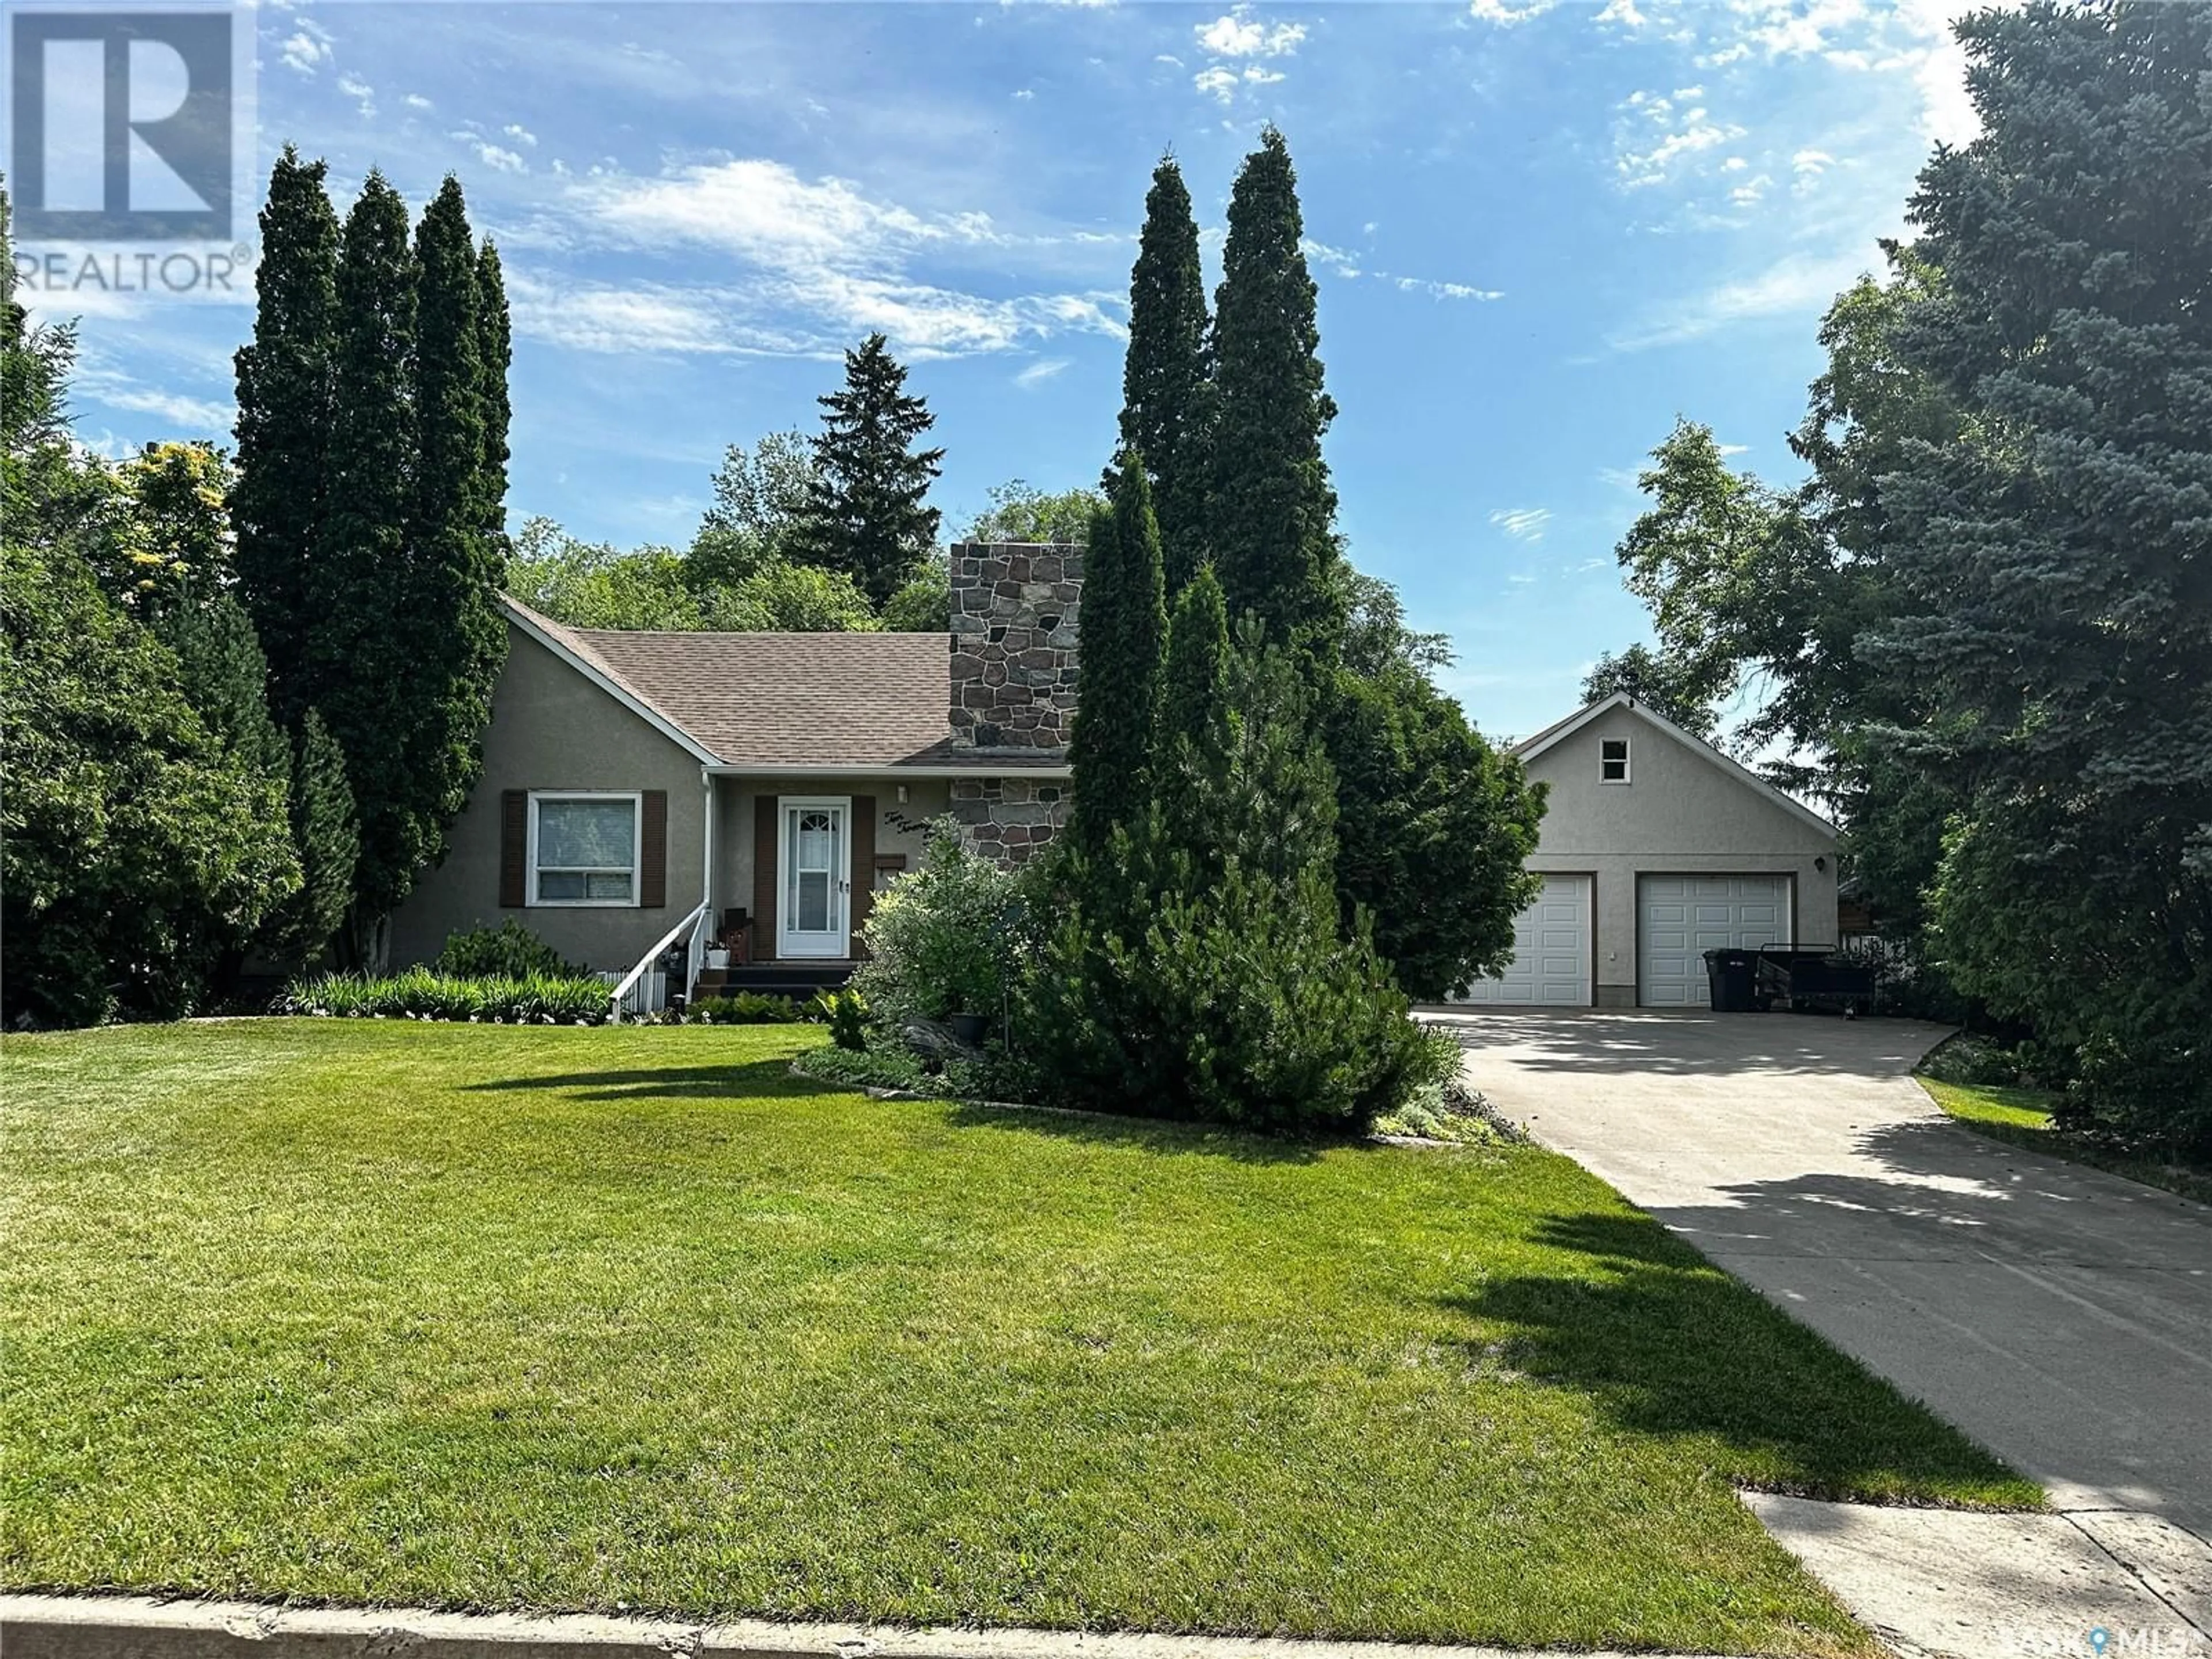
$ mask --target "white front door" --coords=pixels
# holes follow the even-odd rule
[[[1643,1006],[1711,1006],[1704,951],[1715,948],[1756,948],[1790,943],[1790,878],[1784,875],[1668,877],[1645,875],[1638,878],[1638,1001]]]
[[[1588,1006],[1590,1002],[1590,877],[1547,875],[1538,898],[1516,918],[1514,957],[1497,977],[1476,980],[1467,994],[1453,1000],[1477,1005]]]
[[[778,919],[778,956],[786,957],[807,957],[844,958],[848,955],[849,848],[848,843],[850,798],[786,798],[780,799],[781,872]]]

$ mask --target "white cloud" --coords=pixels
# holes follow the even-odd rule
[[[431,110],[434,106],[430,99],[422,94],[411,92],[404,95],[403,101],[410,108],[421,111]]]
[[[1626,29],[1633,30],[1644,27],[1649,20],[1632,0],[1607,0],[1607,4],[1598,13],[1595,21],[1601,25],[1609,24]]]
[[[1034,388],[1059,375],[1070,366],[1070,360],[1066,358],[1048,358],[1031,363],[1017,373],[1012,378],[1013,384],[1024,390]]]
[[[1738,206],[1752,206],[1763,199],[1773,182],[1771,175],[1761,173],[1743,183],[1730,188],[1729,196],[1730,202]]]
[[[1622,189],[1639,189],[1668,182],[1684,159],[1747,137],[1747,129],[1736,124],[1716,120],[1704,105],[1689,102],[1702,95],[1702,88],[1692,87],[1668,94],[1641,90],[1632,93],[1617,109],[1614,169]]]
[[[1791,160],[1792,170],[1800,176],[1816,176],[1835,164],[1835,157],[1824,151],[1808,148],[1800,149],[1794,154]]]
[[[1200,93],[1217,97],[1224,105],[1232,102],[1239,82],[1235,72],[1216,64],[1194,76],[1194,88]]]
[[[568,204],[585,217],[586,232],[649,253],[700,246],[727,257],[738,270],[714,288],[711,337],[726,349],[808,353],[836,349],[862,332],[880,329],[914,357],[1001,351],[1067,332],[1122,336],[1124,300],[1114,290],[979,295],[921,276],[913,269],[920,257],[972,255],[987,248],[1002,266],[1006,251],[1073,239],[1008,235],[983,212],[926,215],[871,197],[853,182],[831,177],[806,179],[778,161],[740,160],[687,167],[651,180],[603,172],[569,187]],[[652,315],[660,315],[704,290],[668,288],[651,291]]]
[[[536,136],[518,124],[510,124],[503,129],[504,135],[527,147],[537,147],[538,141]]]
[[[337,83],[339,92],[356,101],[360,115],[364,118],[373,117],[375,112],[374,88],[368,83],[352,75],[342,75]]]
[[[1863,272],[1879,263],[1870,245],[1864,252],[1821,258],[1794,252],[1749,276],[1732,280],[1701,293],[1656,307],[1632,325],[1608,336],[1608,344],[1616,351],[1631,352],[1698,339],[1738,322],[1784,316],[1815,314]]]
[[[1017,101],[1032,101],[1036,96],[1035,89],[1024,88],[1015,91],[1012,95]]]
[[[295,31],[282,43],[279,51],[283,63],[297,73],[311,76],[333,60],[332,39],[327,31],[309,19],[300,18]]]
[[[1507,27],[1522,23],[1551,10],[1559,0],[1471,0],[1468,15],[1477,21]]]
[[[174,428],[216,439],[228,433],[235,418],[235,405],[150,388],[88,390],[88,393],[106,406],[156,416]]]
[[[1553,515],[1549,509],[1541,507],[1498,508],[1488,514],[1488,521],[1514,539],[1527,542],[1540,541]]]
[[[1284,21],[1267,26],[1250,17],[1250,6],[1243,4],[1210,23],[1199,26],[1194,30],[1200,46],[1216,58],[1274,57],[1294,52],[1307,35],[1305,25]]]

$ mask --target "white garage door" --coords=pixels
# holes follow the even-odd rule
[[[1790,881],[1786,876],[1643,877],[1638,877],[1639,1004],[1647,1006],[1710,1006],[1710,996],[1703,952],[1710,949],[1785,944],[1790,940]]]
[[[1500,978],[1477,981],[1462,1001],[1474,1004],[1587,1006],[1590,1002],[1590,888],[1587,876],[1546,876],[1540,897],[1515,920],[1515,955]]]

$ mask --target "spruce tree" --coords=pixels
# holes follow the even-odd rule
[[[417,308],[413,400],[418,447],[408,541],[410,606],[398,622],[401,637],[410,638],[413,728],[407,748],[409,799],[422,864],[442,859],[447,827],[463,808],[481,768],[480,741],[505,649],[506,626],[496,599],[506,562],[492,524],[500,504],[490,496],[491,386],[496,379],[503,394],[504,368],[485,364],[481,352],[488,333],[478,289],[478,258],[459,181],[449,175],[420,220],[415,240]]]
[[[1162,551],[1142,460],[1133,452],[1123,452],[1114,471],[1113,505],[1094,510],[1085,564],[1078,705],[1069,747],[1076,805],[1070,830],[1077,844],[1095,854],[1103,849],[1115,824],[1131,821],[1142,811],[1147,793],[1166,623],[1163,591]]]
[[[1198,234],[1189,194],[1172,155],[1160,161],[1146,198],[1145,222],[1131,280],[1130,319],[1120,427],[1122,447],[1144,457],[1160,532],[1168,594],[1178,594],[1204,560],[1212,405],[1207,314]]]
[[[1342,624],[1343,585],[1336,579],[1335,496],[1322,453],[1322,437],[1336,411],[1322,385],[1315,288],[1301,250],[1302,219],[1289,151],[1281,133],[1270,126],[1237,175],[1229,208],[1224,279],[1218,291],[1214,325],[1215,412],[1206,538],[1232,617],[1257,615],[1269,640],[1318,665],[1334,662]]]
[[[338,224],[325,187],[325,162],[303,162],[288,144],[271,172],[268,199],[258,217],[263,252],[256,273],[257,308],[252,342],[235,354],[239,478],[230,501],[236,536],[235,563],[245,599],[270,665],[271,692],[281,719],[295,722],[309,701],[313,678],[309,643],[314,611],[309,567],[322,542],[331,431]]]
[[[1862,648],[1909,684],[1929,717],[1923,731],[1895,734],[1892,754],[1966,792],[1936,906],[1953,964],[1966,988],[2077,1057],[2082,1103],[2124,1127],[2212,1144],[2212,609],[2205,566],[2212,465],[2212,320],[2205,290],[2212,250],[2212,104],[2203,94],[2212,53],[2212,8],[2125,3],[1981,13],[1960,26],[1983,134],[1963,149],[1937,150],[1911,204],[1915,258],[1942,276],[1906,312],[1897,349],[1966,416],[1953,442],[1907,441],[1880,488],[1905,614],[1873,629]]]
[[[342,752],[358,807],[361,843],[348,959],[372,963],[381,956],[383,924],[430,852],[410,746],[422,714],[415,663],[415,588],[408,548],[409,530],[418,511],[416,392],[416,282],[405,205],[379,172],[372,171],[344,223],[337,278],[337,325],[333,364],[326,512],[311,578],[314,630],[310,641],[310,697]]]
[[[942,448],[915,451],[912,445],[934,424],[923,398],[903,392],[906,371],[888,352],[885,337],[878,331],[846,355],[846,384],[841,391],[823,396],[824,430],[814,441],[819,474],[809,483],[806,504],[793,535],[790,556],[795,562],[848,574],[878,608],[890,598],[935,544],[940,514],[924,504],[928,489],[941,471]]]

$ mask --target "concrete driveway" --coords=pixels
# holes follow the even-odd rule
[[[1537,1137],[1592,1170],[1711,1256],[2049,1488],[2059,1508],[2148,1513],[2212,1538],[2212,1211],[2164,1193],[1978,1137],[1946,1120],[1908,1073],[1944,1030],[1912,1023],[1805,1016],[1503,1012],[1456,1017],[1470,1081]]]

